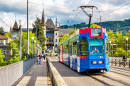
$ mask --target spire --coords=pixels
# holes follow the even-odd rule
[[[55,25],[57,28],[57,17],[56,19]]]
[[[13,29],[18,30],[19,30],[16,20],[13,27]]]
[[[42,18],[42,24],[45,25],[45,19],[44,15],[44,11],[43,9]]]

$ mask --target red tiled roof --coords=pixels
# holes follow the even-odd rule
[[[0,38],[8,38],[2,35],[0,35]]]

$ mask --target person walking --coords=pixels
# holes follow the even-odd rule
[[[124,63],[123,66],[124,64],[124,68],[126,66],[127,58],[124,53],[123,55],[123,59],[122,59]]]
[[[39,54],[39,63],[41,66],[41,62],[42,56],[43,55]]]

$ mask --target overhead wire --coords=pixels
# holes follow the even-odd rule
[[[125,4],[122,6],[114,10],[113,10],[110,12],[101,16],[102,17],[104,17],[120,9],[124,7],[125,6],[130,4],[130,2],[126,4]],[[97,22],[100,18],[96,21],[94,22]]]
[[[9,27],[9,26],[1,17],[0,19],[1,19],[4,24],[5,22],[5,25]]]

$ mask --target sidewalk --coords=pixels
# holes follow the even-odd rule
[[[52,86],[51,83],[50,79],[47,75],[46,62],[47,61],[43,60],[40,66],[40,64],[36,65],[38,64],[34,65],[34,66],[32,70],[25,76],[24,77],[17,85],[18,86]]]

